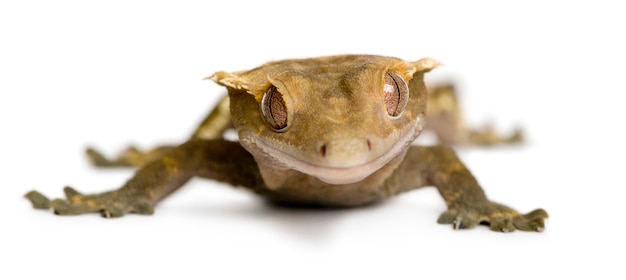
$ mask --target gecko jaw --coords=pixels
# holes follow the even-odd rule
[[[421,131],[423,127],[423,122],[418,121],[403,135],[399,137],[391,147],[384,152],[373,159],[348,166],[335,167],[313,163],[296,157],[289,153],[277,148],[249,131],[242,131],[240,137],[240,141],[250,150],[253,155],[257,155],[270,159],[272,166],[283,169],[292,169],[314,177],[326,183],[337,185],[355,183],[361,181],[374,173],[383,167],[393,159],[405,152]]]

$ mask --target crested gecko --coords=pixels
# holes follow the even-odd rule
[[[164,146],[145,152],[130,148],[118,158],[109,160],[93,149],[88,149],[88,154],[96,166],[138,166],[135,175],[119,189],[98,194],[84,195],[69,187],[64,188],[66,198],[51,200],[35,190],[25,194],[35,208],[53,209],[55,214],[66,215],[99,212],[105,217],[120,217],[127,213],[152,214],[157,203],[195,176],[211,179],[248,189],[277,204],[320,207],[350,207],[370,204],[423,186],[436,186],[448,208],[440,215],[437,223],[452,224],[454,229],[464,229],[486,224],[493,231],[509,232],[517,229],[527,231],[543,231],[547,212],[539,208],[524,215],[504,205],[490,201],[475,178],[459,159],[449,144],[460,143],[490,144],[519,141],[521,136],[499,137],[489,131],[469,131],[460,124],[458,117],[450,118],[441,113],[450,102],[435,102],[438,91],[451,91],[449,87],[436,88],[429,98],[423,75],[440,65],[435,59],[426,58],[411,62],[395,58],[369,55],[343,55],[316,58],[273,61],[251,70],[236,72],[218,72],[207,78],[227,88],[228,93],[196,130],[189,140],[177,146]],[[428,123],[442,144],[433,146],[412,146],[414,142]],[[237,131],[238,141],[225,140],[221,135],[231,127]]]

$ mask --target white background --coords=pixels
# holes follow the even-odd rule
[[[625,72],[624,9],[605,1],[525,1],[521,4],[503,4],[498,1],[435,1],[409,4],[392,1],[325,2],[217,1],[163,3],[159,1],[107,1],[95,4],[84,1],[3,1],[0,5],[0,122],[1,128],[0,253],[1,279],[221,279],[235,278],[246,279],[430,279],[468,277],[472,279],[572,278],[624,279],[624,135]],[[270,208],[247,192],[197,179],[161,203],[152,217],[133,215],[108,221],[95,214],[72,217],[53,216],[50,212],[33,210],[22,195],[33,188],[57,198],[66,184],[88,193],[116,188],[132,175],[132,170],[98,170],[90,167],[82,151],[91,144],[112,155],[130,143],[146,148],[161,143],[179,143],[186,138],[223,91],[219,87],[201,79],[219,70],[233,71],[251,68],[270,60],[346,53],[390,55],[413,61],[428,55],[446,64],[429,76],[430,81],[457,80],[468,121],[475,126],[491,120],[502,133],[517,125],[524,128],[528,141],[524,146],[489,149],[460,149],[459,153],[492,198],[525,212],[541,206],[551,213],[544,233],[493,233],[484,227],[458,232],[434,222],[446,207],[434,188],[418,190],[374,207],[341,211],[294,211]]]

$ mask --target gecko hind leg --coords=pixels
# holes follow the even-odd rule
[[[151,161],[158,159],[168,152],[172,150],[175,146],[159,146],[149,150],[143,151],[131,146],[114,158],[108,158],[94,148],[87,148],[86,153],[92,164],[97,167],[140,167]],[[196,129],[190,137],[192,139],[200,139],[209,140],[222,138],[225,131],[232,127],[230,112],[229,97],[225,95]]]
[[[440,144],[457,145],[490,146],[501,144],[510,144],[523,142],[523,135],[521,130],[517,129],[509,135],[501,135],[495,132],[492,126],[488,124],[479,129],[473,129],[469,128],[464,124],[461,110],[455,89],[452,84],[444,84],[446,85],[433,86],[429,88],[427,120],[427,128],[435,133]]]

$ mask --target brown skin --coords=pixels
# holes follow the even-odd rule
[[[479,224],[489,225],[493,231],[542,231],[547,214],[542,208],[523,215],[505,206],[489,201],[475,179],[448,146],[420,147],[410,145],[423,129],[427,102],[427,92],[422,76],[438,65],[432,58],[409,62],[389,57],[349,55],[273,62],[251,70],[233,73],[219,72],[208,78],[228,88],[230,99],[224,99],[187,142],[175,147],[161,147],[147,153],[131,150],[114,160],[108,160],[93,150],[87,152],[97,166],[141,166],[130,180],[118,190],[94,195],[83,195],[68,187],[64,190],[67,198],[50,201],[34,190],[26,195],[36,208],[52,208],[56,214],[69,215],[100,211],[104,217],[118,217],[130,212],[150,215],[156,203],[195,176],[211,179],[247,188],[276,203],[307,206],[344,207],[368,204],[417,188],[433,185],[437,187],[449,209],[439,217],[438,223],[453,224],[455,229],[473,227]],[[240,142],[221,140],[222,133],[232,126],[237,130]]]

